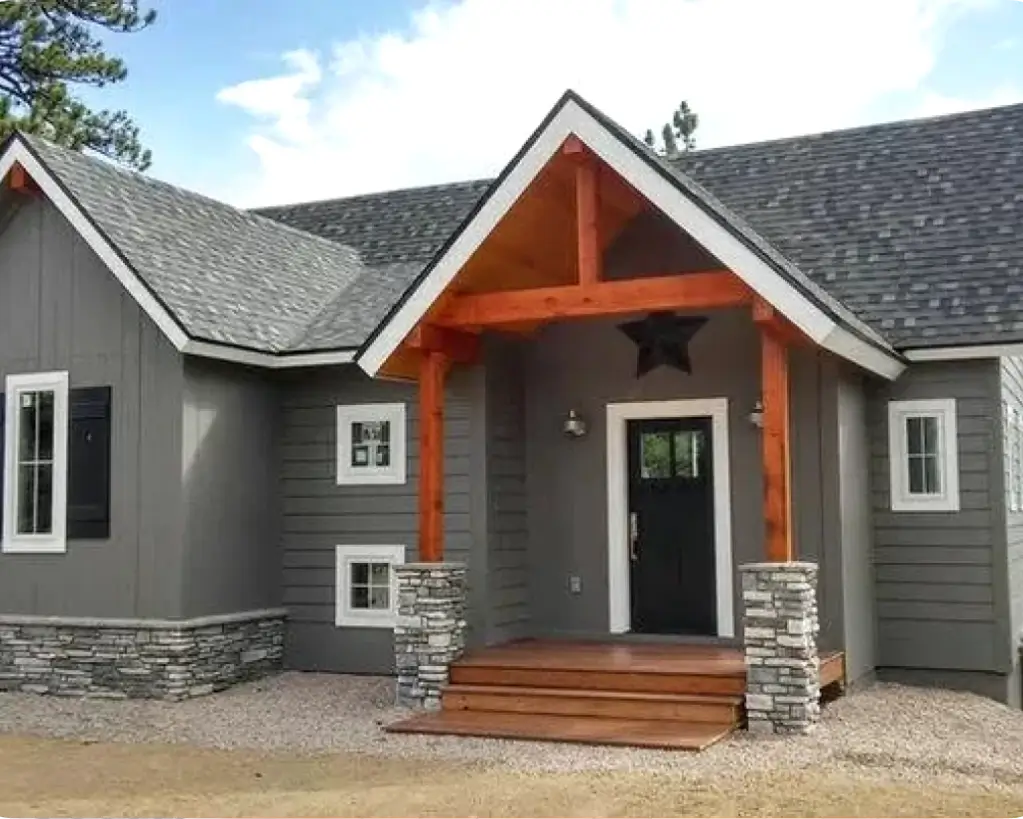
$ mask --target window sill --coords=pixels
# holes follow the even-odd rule
[[[402,485],[406,483],[406,477],[402,474],[343,474],[338,476],[335,483],[340,486],[353,485]]]
[[[958,497],[953,498],[943,497],[922,497],[910,499],[892,499],[891,510],[895,512],[947,512],[951,513],[960,511]]]
[[[1,542],[0,547],[0,552],[7,554],[63,554],[67,552],[66,541],[59,539],[46,539],[32,540],[16,539]]]
[[[340,616],[336,619],[335,626],[340,627],[372,628],[381,629],[393,629],[396,623],[396,618],[394,614],[390,612],[386,612],[379,616],[369,614],[357,613],[347,613]]]

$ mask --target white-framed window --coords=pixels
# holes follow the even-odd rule
[[[1018,408],[1003,401],[1003,446],[1006,504],[1009,511],[1016,513],[1023,512],[1023,412]]]
[[[66,548],[68,430],[68,372],[49,372],[6,376],[5,383],[3,524],[2,548],[4,552],[65,552]]]
[[[336,626],[393,627],[397,608],[397,593],[394,566],[404,563],[405,547],[389,545],[338,545],[336,549]]]
[[[959,511],[959,479],[957,441],[956,399],[932,400],[889,401],[889,452],[891,487],[891,509],[897,511]]]
[[[406,480],[406,440],[405,405],[400,403],[337,406],[337,484],[404,484]]]

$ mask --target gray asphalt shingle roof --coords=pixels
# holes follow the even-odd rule
[[[899,348],[1023,341],[1023,236],[1017,228],[1023,211],[1023,104],[931,119],[896,123],[692,153],[672,163],[652,159],[682,189],[725,217],[739,237],[756,248],[809,297],[852,326],[863,323]],[[276,353],[360,346],[470,214],[491,183],[485,180],[404,190],[246,212],[29,137],[27,142],[191,336]],[[597,111],[592,112],[636,147],[637,141]]]

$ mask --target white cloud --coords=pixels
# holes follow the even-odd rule
[[[561,93],[570,86],[636,133],[659,124],[684,97],[702,117],[697,142],[706,147],[859,124],[884,95],[915,92],[931,72],[945,31],[956,16],[987,0],[861,0],[843,3],[808,0],[459,0],[442,6],[429,6],[413,15],[407,30],[338,43],[330,56],[298,50],[285,55],[288,71],[280,76],[251,80],[221,91],[217,98],[254,115],[254,126],[246,143],[259,157],[260,174],[248,190],[233,192],[232,198],[242,203],[295,201],[494,174],[509,159]]]
[[[955,96],[929,92],[925,93],[911,112],[911,116],[918,117],[936,116],[1015,103],[1023,101],[1023,89],[1013,86],[1003,86],[977,96]]]

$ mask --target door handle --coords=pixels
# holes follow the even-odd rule
[[[629,549],[630,555],[630,559],[635,562],[638,558],[638,549],[639,533],[638,516],[636,512],[631,512],[629,516],[629,535],[630,545]]]

